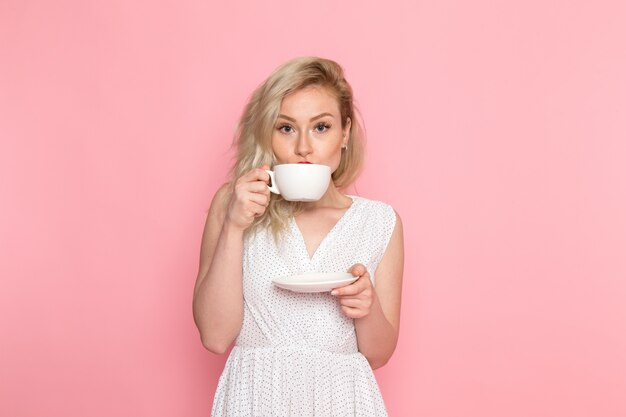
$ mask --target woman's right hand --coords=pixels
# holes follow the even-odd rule
[[[270,168],[266,163],[260,168],[255,168],[246,173],[236,180],[230,200],[225,221],[231,226],[244,230],[252,224],[256,217],[263,215],[270,201],[270,192],[268,186],[270,176],[265,170]]]

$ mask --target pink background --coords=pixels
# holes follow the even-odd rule
[[[626,416],[626,12],[624,1],[544,1],[512,2],[444,0],[371,3],[358,1],[279,2],[137,1],[42,1],[6,0],[0,1],[0,252],[0,416],[207,416],[225,358],[204,351],[191,317],[191,295],[197,271],[201,233],[211,196],[224,179],[231,154],[228,148],[236,120],[250,92],[277,65],[292,57],[311,54],[333,58],[344,66],[365,119],[369,139],[366,171],[356,186],[359,194],[391,203],[405,220],[406,256],[401,335],[395,357],[376,373],[391,416],[534,416]]]

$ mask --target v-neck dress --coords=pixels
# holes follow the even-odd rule
[[[368,361],[358,350],[354,321],[344,315],[336,298],[328,293],[297,293],[277,287],[271,283],[274,277],[295,275],[310,272],[329,272],[348,271],[351,266],[359,262],[365,265],[374,284],[374,273],[386,249],[396,222],[395,211],[385,203],[350,195],[353,201],[351,205],[322,241],[313,256],[309,256],[302,234],[293,218],[277,243],[269,230],[260,230],[244,240],[243,276],[244,317],[242,327],[220,378],[214,399],[212,416],[256,417],[261,416],[387,416],[386,409],[378,386]]]

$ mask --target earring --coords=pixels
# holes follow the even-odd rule
[[[343,145],[342,148],[343,149],[347,151],[348,148],[347,143]]]

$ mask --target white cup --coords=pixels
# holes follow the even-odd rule
[[[317,201],[323,196],[329,185],[331,177],[330,167],[325,165],[311,164],[299,164],[283,164],[274,166],[273,170],[266,170],[270,176],[272,185],[268,187],[271,192],[282,195],[285,200],[292,201]]]

